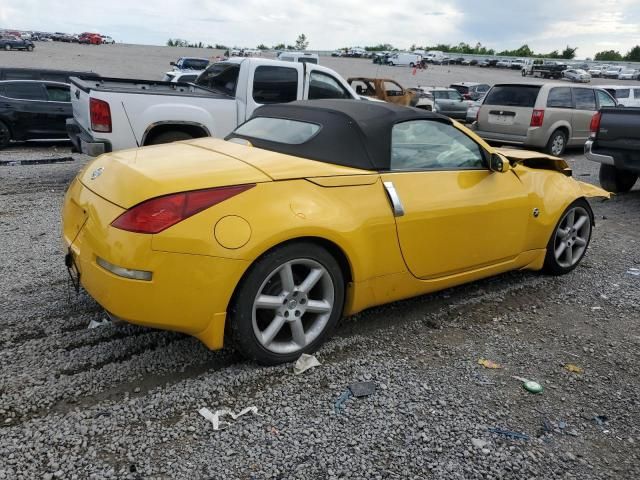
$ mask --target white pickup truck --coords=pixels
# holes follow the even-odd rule
[[[318,65],[253,58],[233,58],[212,64],[198,77],[195,83],[179,83],[109,78],[91,79],[71,77],[71,94],[73,117],[67,120],[67,130],[76,150],[94,156],[111,151],[207,136],[223,138],[251,116],[254,110],[263,104],[288,102],[303,99],[341,98],[356,99],[360,98],[342,77],[332,70]]]

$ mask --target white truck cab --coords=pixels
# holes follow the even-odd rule
[[[411,53],[396,53],[388,58],[387,63],[392,66],[408,66],[413,67],[420,64],[422,60],[422,56],[417,54]]]
[[[355,92],[341,76],[331,69],[314,64],[245,57],[238,57],[211,64],[197,79],[195,83],[176,83],[110,78],[90,79],[71,77],[71,92],[73,118],[67,120],[67,131],[76,149],[92,156],[123,149],[206,136],[223,138],[251,116],[255,109],[265,104],[290,102],[295,100],[336,98],[359,99]]]
[[[319,57],[316,53],[300,52],[282,52],[277,58],[282,61],[297,62],[311,63],[315,64],[319,64]]]

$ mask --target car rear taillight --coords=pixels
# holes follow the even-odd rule
[[[90,98],[90,111],[91,129],[94,131],[108,133],[112,131],[112,124],[109,104],[105,101],[93,98]]]
[[[113,227],[131,232],[153,234],[158,233],[208,208],[254,187],[256,184],[248,184],[226,187],[222,187],[171,194],[147,200],[133,207],[122,214],[111,223]]]
[[[532,113],[530,124],[531,127],[541,127],[543,123],[544,119],[544,110],[542,110],[534,109]]]
[[[590,130],[591,134],[595,136],[598,132],[600,130],[601,116],[602,116],[601,112],[596,112],[592,117],[590,124]]]

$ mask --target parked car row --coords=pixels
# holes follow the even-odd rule
[[[32,31],[30,32],[6,30],[0,33],[0,37],[10,37],[14,39],[31,42],[38,41],[54,41],[70,43],[92,44],[96,45],[101,44],[114,44],[115,40],[109,36],[96,33],[86,32],[79,34],[71,34],[60,32],[53,33]]]
[[[0,49],[8,51],[15,50],[24,50],[29,52],[33,51],[35,47],[34,43],[30,40],[26,40],[12,35],[5,35],[0,37]]]

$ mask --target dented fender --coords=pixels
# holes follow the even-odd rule
[[[596,198],[600,197],[610,199],[612,194],[609,192],[601,188],[594,185],[579,181],[576,181],[582,192],[585,198]]]

